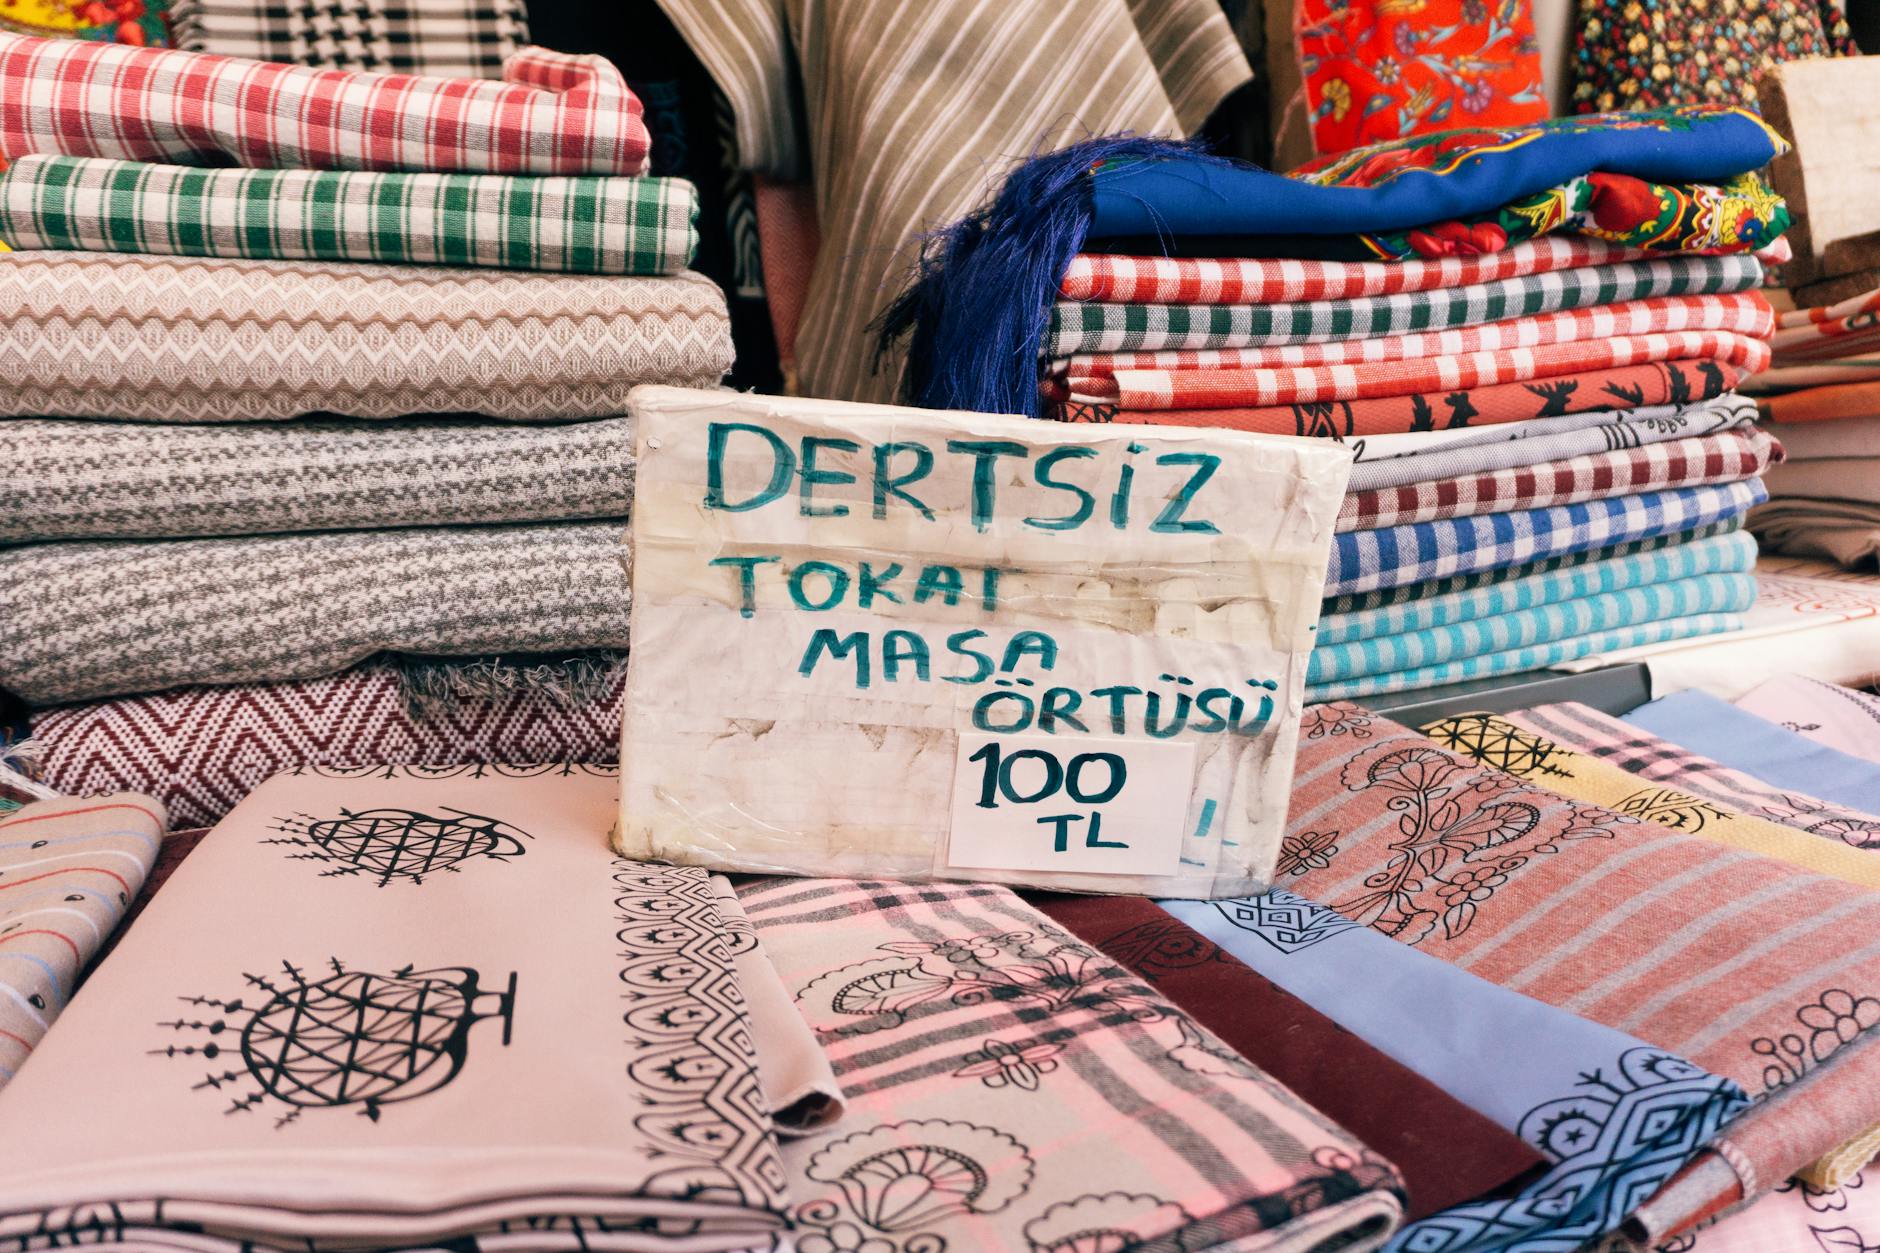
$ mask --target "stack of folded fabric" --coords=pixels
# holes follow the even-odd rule
[[[1750,521],[1759,538],[1774,551],[1829,560],[1851,568],[1872,568],[1880,558],[1880,289],[1831,306],[1783,313],[1774,341],[1776,367],[1757,381],[1765,410],[1780,432],[1789,462],[1769,476],[1770,501],[1756,510]]]
[[[0,596],[10,606],[0,685],[36,707],[104,699],[35,728],[49,754],[71,733],[121,760],[87,763],[80,787],[138,776],[167,803],[191,780],[150,775],[147,749],[189,757],[170,715],[221,710],[224,762],[239,760],[239,791],[294,762],[590,760],[607,755],[628,606],[617,546],[632,491],[627,391],[645,381],[715,386],[733,358],[724,301],[715,285],[691,272],[696,194],[688,182],[644,176],[648,142],[639,102],[607,61],[524,48],[507,61],[502,81],[408,77],[275,65],[193,53],[0,36],[0,214],[0,372],[9,382],[0,404]],[[197,826],[219,813],[187,802],[177,821]],[[426,728],[407,706],[428,694]],[[415,680],[385,683],[387,666]]]
[[[1759,476],[1782,455],[1736,387],[1768,365],[1775,315],[1759,292],[1765,259],[1781,258],[1788,211],[1752,172],[1782,148],[1774,134],[1743,113],[1692,109],[1418,137],[1330,158],[1283,178],[1189,153],[1120,140],[1045,158],[1013,176],[999,202],[950,233],[890,325],[913,328],[913,384],[921,401],[1018,407],[1072,421],[1173,423],[1337,439],[1353,447],[1357,461],[1341,518],[1308,698],[1341,699],[1547,666],[1596,651],[1733,630],[1754,599],[1753,544],[1728,532],[1763,495]],[[1038,396],[1007,400],[1025,381],[993,363],[1032,288],[1048,268],[1051,300],[1036,336],[1012,344],[1041,362]],[[1013,274],[1005,245],[1022,238],[1039,243],[1044,258]],[[1087,219],[1066,231],[1052,194],[1087,196]],[[991,287],[1000,267],[1010,280],[1002,298]]]

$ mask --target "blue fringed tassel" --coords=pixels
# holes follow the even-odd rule
[[[1086,240],[1092,215],[1088,174],[1097,162],[1178,157],[1193,160],[1200,152],[1194,144],[1144,136],[1114,135],[1086,141],[1034,158],[1014,170],[990,204],[926,240],[917,277],[880,318],[878,357],[904,335],[910,335],[904,389],[908,402],[929,407],[1040,416],[1038,363],[1049,312],[1064,274]]]

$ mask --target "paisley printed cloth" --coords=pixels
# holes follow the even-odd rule
[[[1665,489],[1735,482],[1759,476],[1781,458],[1781,446],[1765,433],[1752,429],[1594,453],[1561,461],[1539,462],[1453,478],[1439,478],[1384,488],[1349,491],[1339,513],[1335,529],[1341,532],[1603,499]]]
[[[1732,702],[1740,709],[1844,753],[1880,764],[1880,695],[1796,675],[1780,675],[1767,680]]]
[[[1820,744],[1701,691],[1681,691],[1636,708],[1624,717],[1626,722],[1780,787],[1802,789],[1811,794],[1866,813],[1880,813],[1880,766]]]
[[[803,1253],[938,1248],[1063,1253],[1088,1247],[1229,1245],[1240,1250],[1375,1249],[1401,1219],[1401,1182],[1395,1169],[1229,1048],[1150,987],[998,886],[776,879],[745,883],[738,892],[767,952],[825,1050],[849,1101],[849,1117],[834,1131],[784,1145],[796,1245]]]
[[[1698,615],[1742,613],[1754,602],[1757,587],[1751,574],[1704,575],[1601,592],[1588,590],[1576,596],[1520,608],[1511,607],[1463,621],[1409,629],[1391,634],[1339,643],[1320,641],[1312,650],[1308,672],[1309,686],[1420,668],[1457,659],[1502,652],[1663,620]]]
[[[1601,0],[1579,0],[1573,64],[1573,106],[1578,113],[1728,102],[1754,106],[1758,100],[1757,79],[1780,61],[1857,54],[1840,0],[1643,0],[1616,6]]]
[[[1424,690],[1461,682],[1558,666],[1587,657],[1624,649],[1741,631],[1744,620],[1741,614],[1707,613],[1649,621],[1500,651],[1480,652],[1435,664],[1313,684],[1306,689],[1306,700],[1314,702],[1355,699],[1394,692]],[[1520,624],[1520,629],[1544,633],[1547,616],[1537,611]],[[1531,625],[1538,618],[1542,627]]]
[[[1880,941],[1873,938],[1880,901],[1871,890],[1576,800],[1515,777],[1535,755],[1523,738],[1489,738],[1491,764],[1479,764],[1350,704],[1328,704],[1305,711],[1278,885],[1488,981],[1628,1034],[1738,1083],[1758,1104],[1724,1132],[1728,1162],[1706,1158],[1703,1185],[1677,1205],[1656,1197],[1640,1218],[1654,1243],[1708,1208],[1766,1189],[1880,1122]]]
[[[1639,1200],[1666,1184],[1751,1103],[1739,1085],[1630,1035],[1501,987],[1363,927],[1290,891],[1276,890],[1264,896],[1219,902],[1167,902],[1168,911],[1348,1029],[1532,1144],[1553,1167],[1511,1196],[1472,1200],[1401,1230],[1391,1249],[1558,1250],[1592,1242],[1622,1226]]]
[[[1168,410],[1123,410],[1112,404],[1068,402],[1056,414],[1065,420],[1218,427],[1274,434],[1341,438],[1412,433],[1519,422],[1568,414],[1665,405],[1682,406],[1715,398],[1736,389],[1746,373],[1720,361],[1701,359],[1587,371],[1545,380],[1348,401],[1322,401],[1252,408]]]
[[[1532,12],[1525,0],[1438,0],[1410,7],[1385,0],[1301,0],[1294,11],[1294,29],[1314,147],[1320,153],[1341,153],[1366,144],[1433,132],[1461,122],[1482,126],[1515,126],[1548,117]]]
[[[1412,1221],[1501,1189],[1547,1161],[1537,1150],[1410,1068],[1362,1040],[1146,898],[1026,894],[1037,909],[1136,974],[1221,1040],[1377,1151],[1398,1164],[1408,1189],[1406,1219]]]
[[[513,1249],[518,1227],[540,1248],[739,1250],[768,1244],[784,1227],[784,1174],[759,1071],[761,1049],[788,1046],[787,1033],[766,1032],[740,993],[739,969],[706,872],[616,860],[605,847],[615,783],[609,772],[415,772],[378,768],[349,774],[304,771],[265,783],[204,839],[85,988],[19,1078],[0,1093],[0,1124],[35,1128],[0,1142],[8,1186],[0,1237],[10,1249],[71,1242],[122,1247],[345,1249],[381,1245]],[[557,902],[551,911],[515,912],[516,893]],[[93,1117],[62,1116],[84,1099]]]
[[[43,799],[0,813],[0,1090],[16,1077],[54,1020],[63,1012],[92,960],[116,932],[157,858],[167,821],[162,805],[146,796],[122,792],[85,800]]]
[[[1561,506],[1418,523],[1335,535],[1326,592],[1328,596],[1424,582],[1453,575],[1524,564],[1532,561],[1687,530],[1740,516],[1767,497],[1757,479],[1717,486],[1681,488]]]
[[[1315,635],[1317,648],[1450,627],[1582,598],[1706,576],[1745,574],[1753,569],[1758,555],[1755,543],[1746,533],[1736,531],[1635,553],[1625,554],[1482,585],[1435,590],[1413,599],[1370,607],[1323,611]]]

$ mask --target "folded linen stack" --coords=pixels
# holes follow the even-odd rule
[[[687,267],[695,245],[695,189],[683,181],[643,176],[649,142],[639,103],[608,61],[525,48],[508,60],[502,81],[411,77],[275,65],[218,56],[3,37],[0,55],[0,235],[15,251],[0,256],[1,460],[17,468],[0,487],[0,582],[11,624],[0,650],[0,684],[35,706],[201,685],[308,683],[387,651],[461,658],[625,647],[627,597],[616,546],[631,494],[630,387],[648,381],[714,386],[732,361],[722,293]],[[479,738],[451,732],[452,760],[589,759],[588,717],[543,717],[544,694],[532,683],[454,721],[488,728]],[[386,721],[409,720],[396,704],[355,705],[351,732],[368,753]],[[605,700],[610,676],[605,664],[576,671],[578,695]],[[470,686],[492,690],[517,675],[471,667]],[[326,698],[300,689],[278,704],[319,708]],[[234,160],[241,169],[170,164]],[[264,775],[293,757],[250,763]],[[379,690],[368,676],[341,688]]]
[[[1790,461],[1769,476],[1770,501],[1753,512],[1750,524],[1764,544],[1774,551],[1835,561],[1850,568],[1872,567],[1880,557],[1880,289],[1829,306],[1782,313],[1774,339],[1775,369],[1757,380],[1765,409],[1779,431]]]
[[[1765,258],[1781,258],[1787,209],[1752,173],[1782,146],[1775,135],[1744,113],[1690,109],[1419,137],[1329,158],[1285,178],[1191,154],[1121,141],[1047,158],[1013,177],[1002,200],[954,231],[900,307],[898,325],[913,326],[914,384],[923,400],[991,402],[961,379],[991,358],[963,335],[969,314],[984,309],[1003,234],[1069,247],[1035,348],[1043,384],[1026,409],[1076,421],[1208,425],[1345,441],[1357,458],[1327,585],[1327,618],[1308,697],[1324,701],[1547,666],[1595,651],[1734,629],[1754,598],[1752,543],[1720,533],[1764,497],[1759,475],[1781,455],[1735,387],[1768,365],[1775,314],[1758,292]],[[1051,177],[1089,197],[1081,236],[1037,228],[1023,202]]]

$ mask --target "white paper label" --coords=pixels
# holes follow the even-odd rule
[[[1193,787],[1195,744],[1188,742],[1049,736],[1002,736],[969,731],[960,733],[954,780],[947,864],[960,869],[1040,870],[1082,874],[1163,876],[1177,873],[1188,797]]]

